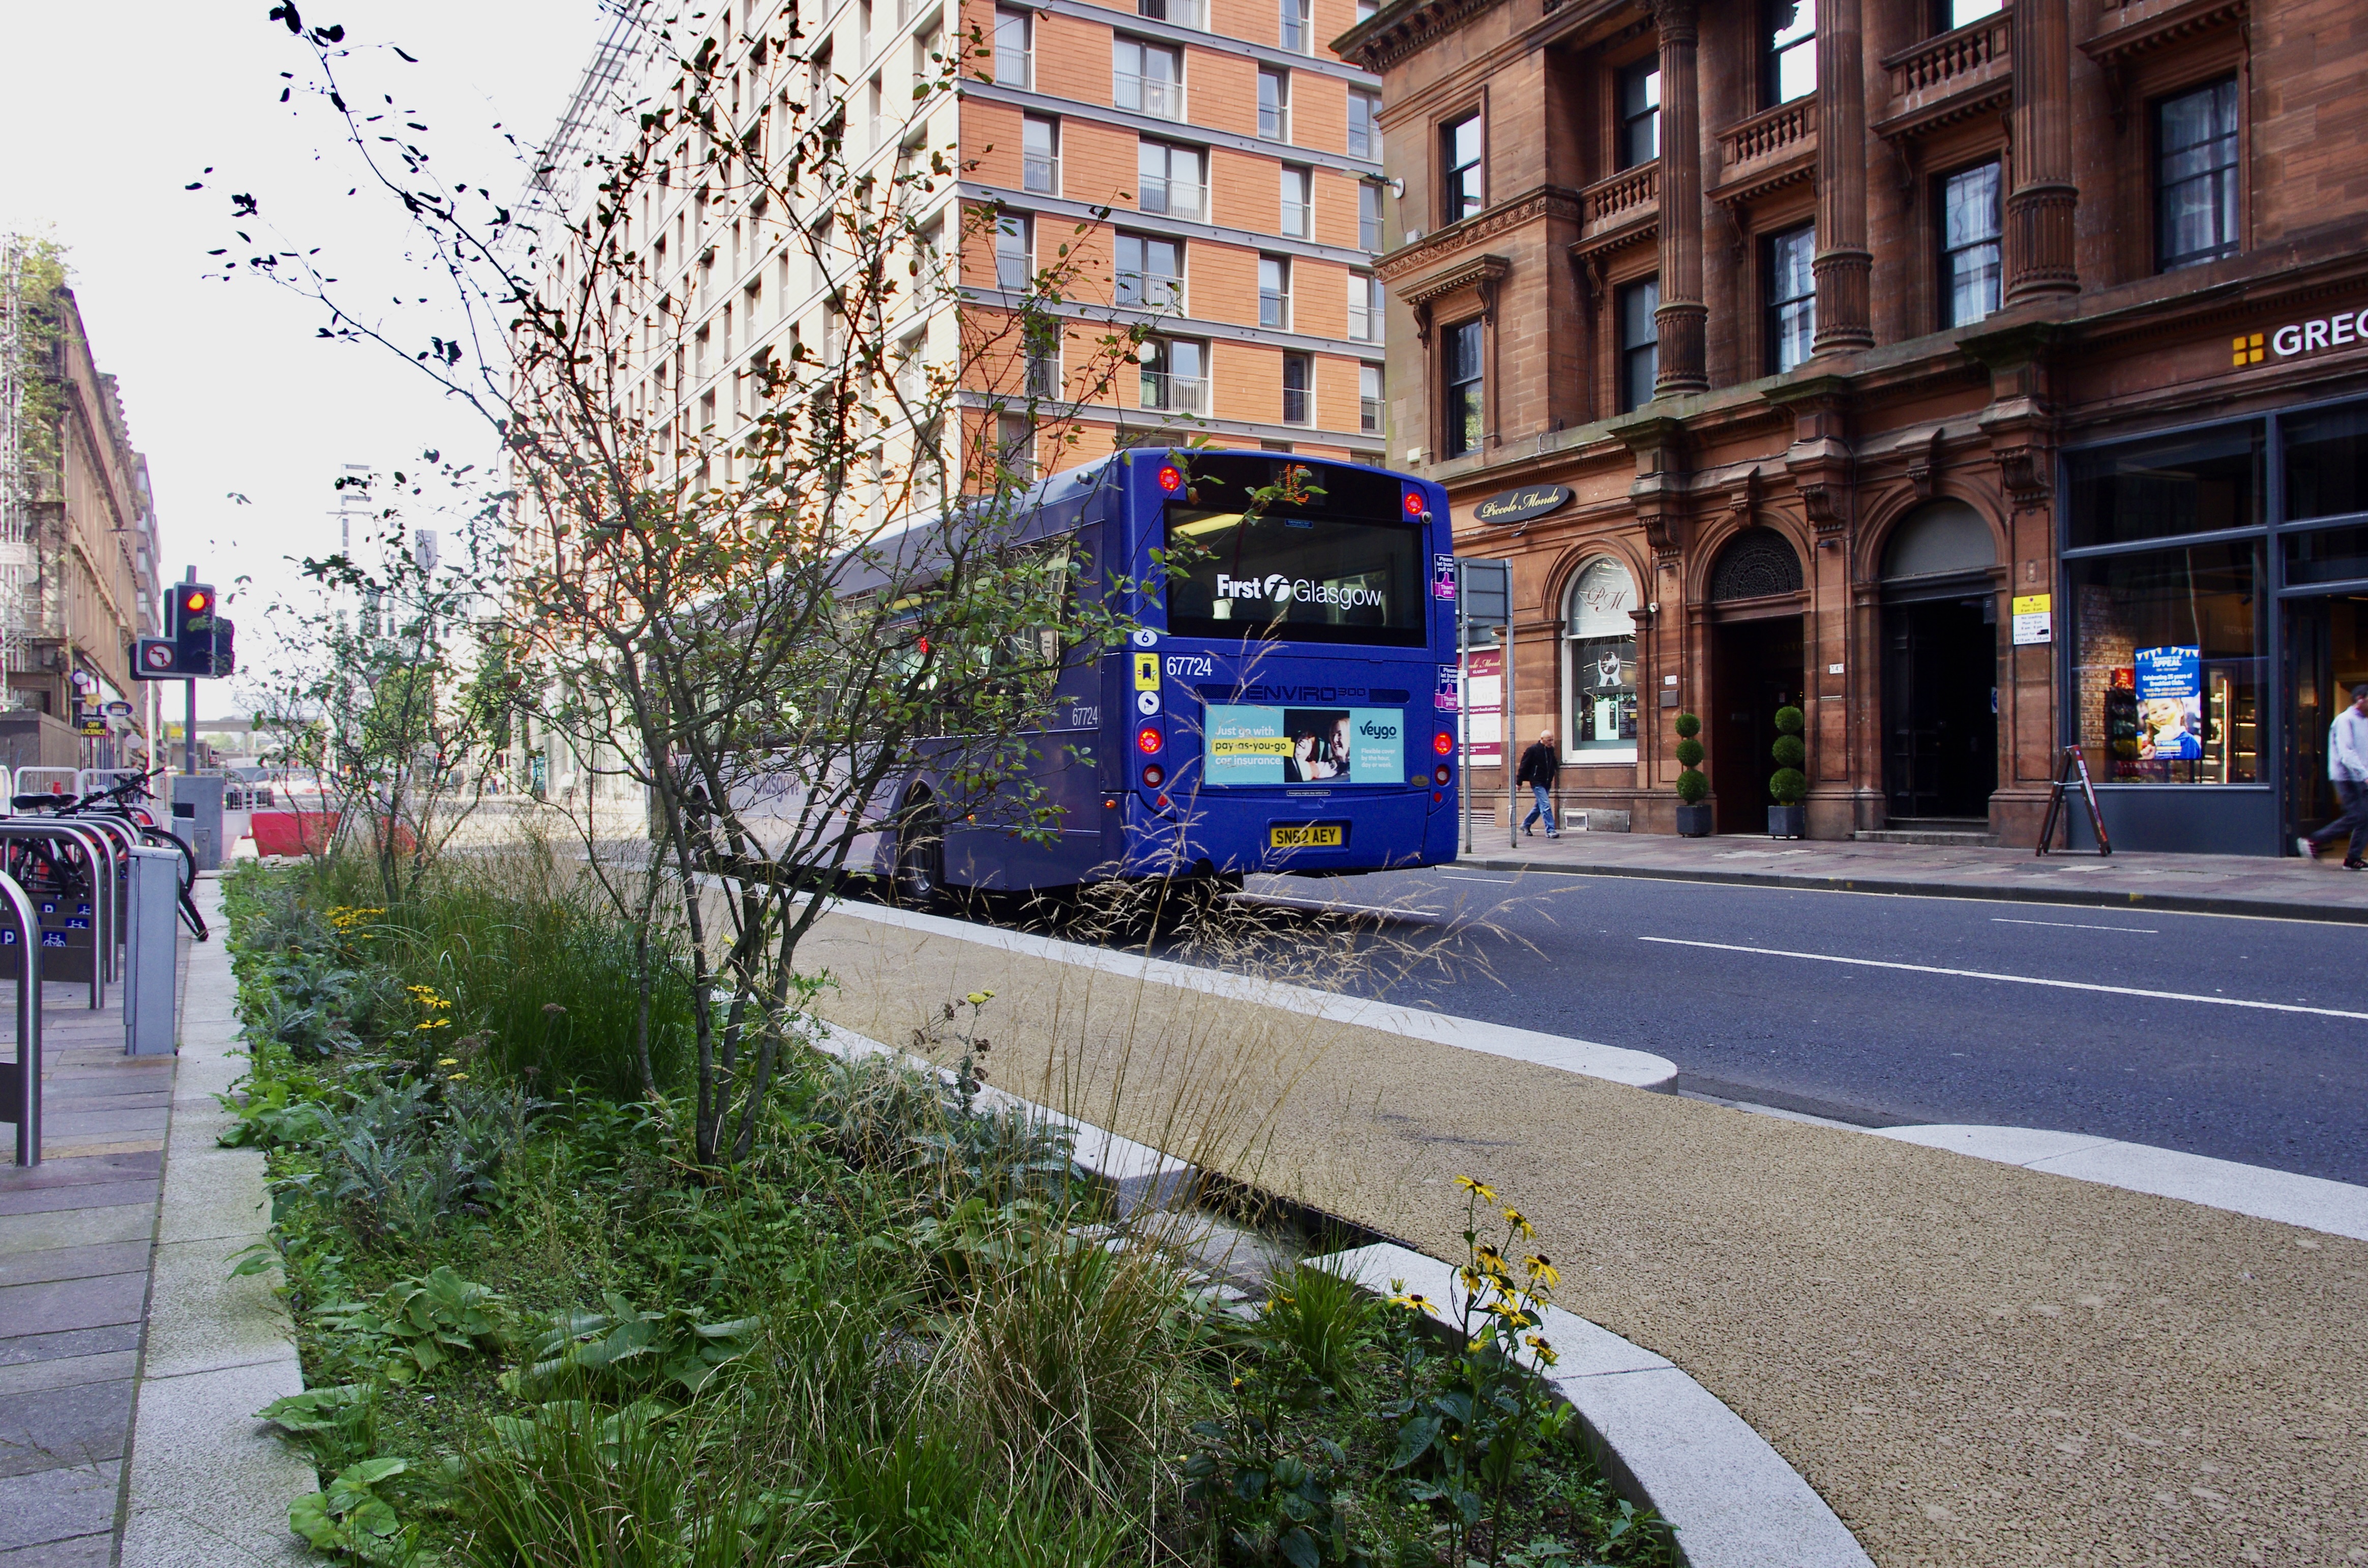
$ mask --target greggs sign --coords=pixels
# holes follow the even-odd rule
[[[2262,362],[2271,353],[2282,358],[2368,341],[2368,308],[2283,326],[2271,333],[2242,334],[2232,338],[2232,366],[2239,368]]]

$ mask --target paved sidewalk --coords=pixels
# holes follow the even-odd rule
[[[1656,834],[1571,833],[1554,842],[1538,835],[1511,849],[1499,831],[1475,829],[1473,852],[1457,863],[1474,869],[1640,877],[1854,892],[1974,898],[2299,918],[2368,924],[2368,873],[2345,873],[2333,854],[2315,863],[2289,858],[2117,852],[2112,855],[2035,855],[2028,849],[1815,840],[1777,840],[1759,835],[1728,835],[1692,839]]]
[[[1742,1112],[1221,994],[1111,975],[1095,964],[1008,951],[946,930],[901,929],[835,914],[819,926],[800,958],[839,983],[819,1001],[828,1018],[877,1040],[902,1040],[965,990],[988,989],[997,1086],[1405,1240],[1435,1258],[1460,1256],[1459,1172],[1489,1178],[1539,1225],[1538,1245],[1562,1267],[1561,1304],[1677,1364],[1747,1421],[1809,1481],[1883,1568],[2055,1568],[2116,1563],[2368,1563],[2368,1243],[1879,1137]]]

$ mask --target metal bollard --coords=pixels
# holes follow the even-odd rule
[[[0,873],[0,899],[14,910],[22,935],[17,942],[17,1058],[14,1066],[0,1074],[0,1118],[16,1122],[16,1164],[20,1166],[38,1165],[41,1160],[41,986],[40,949],[30,934],[38,932],[38,920],[32,902],[15,880]]]
[[[125,962],[122,983],[126,1055],[172,1054],[176,1049],[175,1005],[177,956],[177,906],[181,857],[173,849],[135,847],[128,851],[130,868]]]

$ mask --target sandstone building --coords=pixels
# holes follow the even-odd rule
[[[2322,746],[2338,693],[2368,677],[2368,13],[2334,0],[1396,0],[1337,40],[1342,55],[1383,75],[1387,173],[1405,193],[1386,256],[1391,457],[1450,487],[1462,553],[1514,562],[1517,736],[1553,727],[1564,748],[1565,804],[1632,812],[1639,830],[1675,825],[1672,717],[1700,711],[1719,832],[1763,833],[1776,710],[1806,711],[1811,835],[1896,833],[2031,844],[2065,747],[2079,748],[2117,846],[2276,854],[2332,811]]]

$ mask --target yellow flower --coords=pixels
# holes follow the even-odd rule
[[[1525,1260],[1525,1265],[1534,1286],[1550,1289],[1559,1281],[1559,1272],[1543,1254],[1529,1256]]]
[[[973,1007],[981,1006],[994,997],[995,994],[991,991],[975,991],[966,994],[965,1000]]]
[[[465,1073],[454,1073],[448,1075],[448,1082],[463,1082],[468,1081],[470,1075]]]
[[[1536,1354],[1539,1359],[1548,1367],[1557,1364],[1559,1357],[1542,1335],[1531,1335],[1525,1341]]]
[[[461,1059],[451,1057],[438,1059],[438,1064],[441,1066],[458,1066]]]
[[[415,1028],[418,1031],[425,1031],[441,1028],[450,1028],[450,1020],[444,1019],[435,1019],[419,1024]]]
[[[1533,1228],[1529,1221],[1516,1210],[1507,1207],[1501,1211],[1508,1224],[1520,1234],[1525,1237],[1534,1233]]]
[[[1492,1187],[1473,1178],[1459,1175],[1454,1178],[1457,1185],[1472,1192],[1484,1201],[1495,1203],[1497,1196]]]

